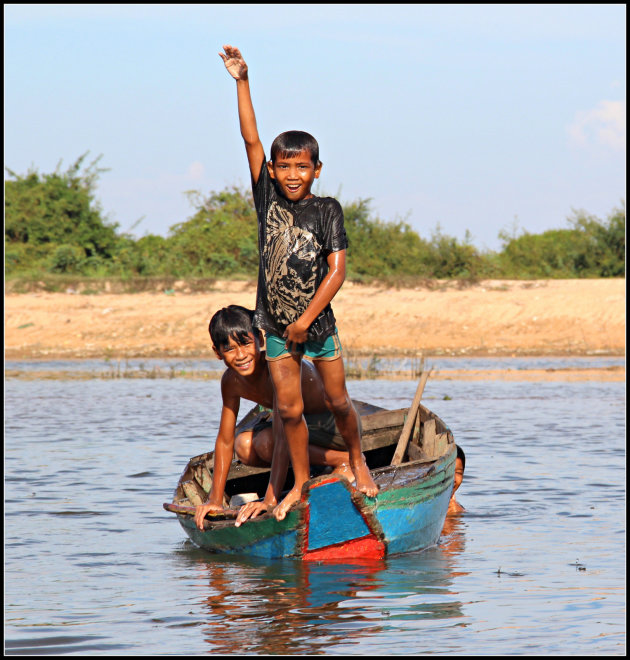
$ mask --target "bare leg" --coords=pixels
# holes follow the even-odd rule
[[[259,464],[266,466],[271,464],[273,455],[274,443],[272,428],[270,427],[260,431],[253,436],[253,444],[254,450],[259,460]]]
[[[346,388],[343,360],[341,357],[334,360],[317,360],[313,361],[322,379],[326,394],[326,404],[334,415],[337,426],[348,448],[351,468],[356,480],[356,486],[358,490],[371,497],[377,496],[378,488],[372,478],[362,453],[358,419],[358,415],[352,403]]]
[[[255,434],[252,429],[248,430],[241,433],[236,437],[234,446],[236,454],[241,463],[251,466],[264,467],[270,465],[273,451],[273,438],[271,428],[267,428]]]
[[[268,362],[270,372],[274,387],[278,412],[283,424],[295,480],[295,484],[283,500],[275,508],[273,513],[277,520],[283,520],[291,506],[299,500],[303,484],[309,479],[310,475],[308,448],[308,431],[303,415],[303,402],[301,388],[301,357],[291,355],[285,358]]]
[[[272,428],[268,427],[256,433],[251,429],[240,433],[235,440],[235,451],[239,460],[245,465],[260,467],[266,467],[271,464],[273,455],[274,443]],[[309,444],[308,448],[309,456],[309,464],[334,467],[334,473],[344,473],[343,467],[349,467],[350,461],[348,452],[341,451]]]

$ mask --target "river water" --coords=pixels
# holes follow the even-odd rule
[[[624,655],[626,650],[625,382],[428,381],[422,401],[448,424],[467,457],[464,481],[456,497],[466,510],[449,521],[437,547],[363,564],[308,564],[290,560],[267,562],[211,556],[189,542],[175,516],[163,510],[189,457],[213,448],[220,403],[219,381],[178,378],[52,380],[7,378],[5,384],[5,654],[112,655],[292,654],[367,655]],[[350,395],[391,409],[410,405],[417,382],[375,379],[348,381]],[[478,362],[453,360],[452,368],[500,368],[500,359],[485,367]],[[510,368],[541,368],[536,360],[510,360]],[[65,367],[82,370],[95,367],[77,362]]]

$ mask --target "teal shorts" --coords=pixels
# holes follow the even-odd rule
[[[293,354],[304,356],[314,360],[333,360],[342,356],[342,349],[337,330],[335,327],[334,333],[321,342],[310,340],[302,344],[294,344],[294,350],[290,351],[286,346],[287,339],[269,334],[266,337],[266,360],[271,361],[281,359]]]

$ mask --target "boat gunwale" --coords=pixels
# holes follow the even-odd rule
[[[427,471],[418,477],[424,479],[433,476],[440,470],[445,470],[448,465],[438,466],[442,462],[446,462],[449,453],[456,453],[455,444],[450,442],[447,449],[442,455],[431,459],[425,458],[405,462],[395,466],[391,465],[385,466],[371,470],[371,475],[381,478],[393,473],[409,472],[414,468],[430,465]],[[381,488],[377,496],[373,498],[368,497],[347,483],[351,498],[359,508],[374,512],[378,507],[378,499],[380,495],[389,493],[403,486],[395,483],[395,476],[391,483]],[[203,521],[204,531],[208,531],[219,528],[234,527],[239,510],[227,510],[219,513],[208,513]],[[307,496],[310,489],[319,485],[324,482],[337,481],[344,483],[344,479],[335,475],[325,474],[310,478],[303,486],[300,500],[290,508],[288,512],[299,512],[307,506],[308,502]],[[163,509],[176,514],[178,518],[188,519],[195,516],[196,507],[164,502]],[[273,518],[273,512],[264,512],[253,518],[249,519],[247,523],[260,523]]]
[[[414,468],[429,467],[418,479],[425,479],[440,469],[445,469],[450,462],[445,460],[452,454],[456,453],[454,438],[449,428],[437,414],[420,404],[418,413],[422,423],[433,418],[436,422],[436,431],[447,434],[447,444],[445,449],[440,455],[429,457],[422,457],[406,461],[398,465],[385,465],[371,469],[370,473],[379,481],[386,480],[390,474],[394,475],[390,482],[379,489],[379,494],[373,498],[369,498],[348,483],[347,487],[351,498],[359,509],[371,514],[377,510],[379,496],[393,491],[403,486],[396,484],[396,475],[400,473],[410,473]],[[379,431],[402,428],[409,407],[392,410],[381,408],[362,416],[363,432]],[[181,475],[174,493],[172,502],[162,504],[165,510],[176,514],[180,524],[185,527],[184,522],[195,516],[196,507],[192,505],[188,506],[176,503],[177,495],[186,474],[198,464],[203,463],[208,467],[213,458],[213,450],[190,458]],[[203,522],[204,532],[219,529],[234,528],[238,510],[226,509],[219,513],[208,513]],[[307,508],[307,496],[310,489],[325,480],[330,481],[332,474],[322,474],[308,480],[303,486],[300,500],[289,509],[289,513],[299,513]],[[230,469],[230,474],[235,468],[241,470],[244,474],[229,476],[227,481],[250,477],[270,471],[270,467],[254,467],[234,462]],[[265,522],[273,519],[273,513],[268,511],[248,520],[248,524]],[[255,414],[258,406],[254,406],[237,425],[238,430],[245,428]],[[399,421],[386,426],[379,426],[378,421],[388,417],[395,419],[398,415]],[[357,402],[375,409],[379,407]],[[439,463],[447,462],[442,468],[438,468]],[[334,480],[345,481],[333,475]],[[385,443],[381,446],[389,446],[393,443]],[[190,501],[184,498],[179,501]]]

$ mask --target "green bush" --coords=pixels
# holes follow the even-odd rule
[[[190,196],[197,208],[196,213],[188,221],[174,225],[169,231],[168,244],[171,255],[168,262],[172,272],[178,276],[211,277],[231,276],[240,274],[251,276],[258,271],[257,223],[255,208],[251,196],[236,188],[219,192],[213,192],[206,198],[197,193]]]
[[[593,216],[587,215],[583,212],[575,212],[575,218],[570,220],[577,231],[582,231],[589,239],[589,248],[588,261],[584,258],[585,266],[593,277],[616,277],[625,275],[625,208],[614,209],[605,221],[600,221]]]
[[[129,282],[142,278],[181,278],[211,280],[220,277],[255,277],[258,267],[257,219],[251,194],[234,187],[205,196],[197,191],[188,193],[194,212],[188,220],[172,225],[166,238],[149,234],[138,239],[117,232],[118,225],[107,221],[93,195],[99,173],[98,158],[84,168],[85,153],[65,171],[42,175],[32,170],[22,177],[7,169],[10,178],[5,181],[5,276],[16,278],[38,278],[47,273],[53,278],[80,276],[95,278],[113,277]],[[388,222],[372,216],[369,198],[343,204],[348,241],[347,275],[349,279],[410,282],[432,278],[474,281],[483,277],[534,279],[538,278],[621,277],[625,276],[625,206],[614,210],[604,222],[583,212],[575,212],[568,229],[554,229],[538,234],[500,232],[501,251],[480,253],[473,245],[468,231],[463,242],[443,234],[438,226],[429,239],[423,238],[402,220]]]
[[[75,274],[81,271],[86,259],[85,252],[81,247],[65,244],[56,247],[51,256],[49,270],[55,273],[62,273]]]
[[[536,235],[525,232],[520,236],[512,237],[503,232],[500,236],[503,240],[503,248],[496,261],[503,276],[521,278],[557,278],[610,277],[623,276],[625,272],[625,209],[616,209],[604,222],[580,212],[574,212],[574,218],[568,220],[573,229],[550,230]]]
[[[52,258],[38,258],[36,264],[39,268],[52,272],[80,271],[87,259],[96,256],[109,259],[114,255],[119,238],[116,233],[117,224],[106,223],[94,199],[95,181],[102,170],[97,168],[98,158],[82,171],[85,153],[65,172],[56,171],[51,174],[41,175],[35,171],[30,171],[23,177],[6,168],[11,179],[5,180],[5,243],[12,251],[13,259],[5,264],[6,272],[30,270],[35,264],[22,260],[29,254],[28,250],[13,249],[18,245],[39,246],[51,246]]]
[[[471,243],[470,235],[467,231],[464,243],[460,243],[454,238],[442,234],[439,225],[432,235],[429,252],[426,259],[427,276],[439,279],[454,279],[476,280],[484,274],[488,269],[483,257]]]
[[[347,270],[349,277],[359,279],[409,275],[422,277],[425,273],[423,263],[429,250],[428,244],[404,221],[385,222],[377,218],[370,219],[370,199],[360,199],[352,203],[343,206],[345,227],[349,244],[347,262]]]

